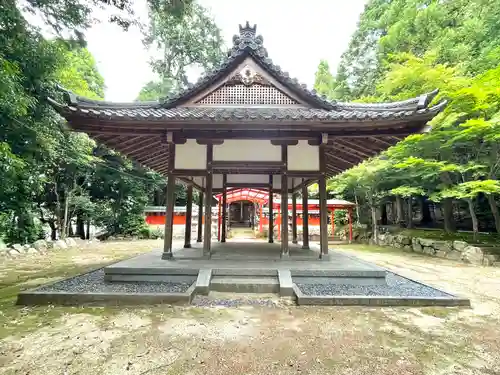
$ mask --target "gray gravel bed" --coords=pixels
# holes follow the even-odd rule
[[[185,293],[192,283],[148,282],[108,282],[104,280],[104,270],[100,269],[95,271],[82,275],[55,283],[55,284],[43,286],[37,289],[37,291],[46,292],[90,293]]]
[[[421,284],[390,272],[387,272],[386,279],[388,285],[359,285],[337,284],[297,284],[297,286],[305,295],[332,296],[351,296],[355,295],[368,296],[382,296],[405,297],[455,297],[452,295],[444,292]]]
[[[252,305],[256,306],[277,307],[276,302],[268,299],[255,299],[249,298],[227,299],[223,299],[213,298],[197,295],[192,301],[192,305],[202,307],[224,306],[227,307],[236,307]]]

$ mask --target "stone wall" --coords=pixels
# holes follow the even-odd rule
[[[493,265],[500,266],[500,247],[480,245],[473,245],[463,241],[447,241],[416,237],[412,237],[388,233],[379,234],[378,245],[383,246],[389,246],[402,249],[404,251],[420,253],[432,256],[459,261],[472,264],[489,266]]]
[[[7,246],[0,242],[0,258],[15,258],[23,256],[32,255],[45,254],[51,251],[64,250],[77,247],[95,242],[98,242],[98,240],[87,241],[73,238],[67,238],[64,240],[61,239],[56,241],[38,240],[31,244],[27,244],[23,245],[19,244],[14,244]]]

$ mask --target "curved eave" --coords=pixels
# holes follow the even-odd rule
[[[425,122],[430,120],[446,106],[446,101],[441,102],[434,106],[414,111],[406,110],[395,111],[353,110],[331,111],[301,108],[266,108],[236,107],[232,108],[224,107],[186,107],[167,109],[163,108],[133,107],[122,108],[96,107],[91,108],[61,104],[49,98],[49,100],[56,110],[70,121],[75,121],[88,119],[107,122],[111,124],[115,122],[122,124],[138,123],[163,124],[179,123],[202,124],[212,123],[223,124],[252,123],[265,121],[266,123],[315,124],[359,123],[402,122]]]
[[[403,110],[414,111],[426,109],[439,92],[440,90],[436,89],[431,92],[416,97],[401,101],[377,103],[366,103],[344,102],[336,102],[336,109],[353,110],[360,110],[367,111],[371,110],[378,111],[399,111]]]

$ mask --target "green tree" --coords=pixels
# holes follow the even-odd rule
[[[158,52],[161,57],[150,60],[151,66],[160,79],[160,94],[166,89],[175,91],[187,87],[189,83],[187,74],[188,68],[197,67],[206,71],[212,69],[220,64],[224,56],[222,49],[223,41],[220,30],[206,8],[193,1],[181,16],[173,15],[151,7],[149,16],[150,20],[149,26],[145,33],[144,40],[145,46]]]
[[[321,60],[315,75],[315,79],[314,88],[317,93],[330,99],[333,99],[335,87],[336,86],[335,79],[330,70],[328,62],[325,60]]]

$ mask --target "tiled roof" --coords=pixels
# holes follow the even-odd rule
[[[71,114],[79,114],[95,118],[107,120],[139,120],[158,121],[173,120],[228,121],[262,120],[279,121],[322,121],[326,122],[347,121],[393,120],[424,117],[437,114],[446,104],[442,102],[437,106],[415,110],[378,110],[374,108],[358,109],[349,109],[327,110],[323,109],[291,107],[285,108],[231,107],[179,107],[170,109],[154,106],[128,107],[119,107],[115,106],[109,107],[104,106],[86,107],[68,105],[64,108],[64,112]]]
[[[163,106],[169,108],[173,107],[181,103],[187,98],[211,85],[215,81],[223,76],[234,67],[238,65],[246,56],[251,56],[267,71],[280,82],[316,107],[329,110],[334,109],[335,103],[327,100],[326,97],[318,95],[314,90],[308,90],[306,85],[301,83],[295,78],[290,77],[289,73],[284,71],[269,58],[267,51],[263,44],[263,37],[256,34],[256,25],[251,27],[248,21],[244,27],[240,25],[239,29],[240,33],[233,36],[233,45],[227,54],[227,58],[223,61],[219,67],[207,72],[193,85],[175,95],[165,99]]]

